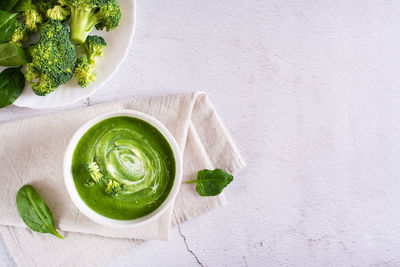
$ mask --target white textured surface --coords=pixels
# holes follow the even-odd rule
[[[207,92],[235,139],[247,163],[247,168],[236,175],[236,181],[225,191],[229,203],[222,208],[181,226],[181,230],[190,249],[205,266],[319,265],[400,266],[400,218],[399,214],[400,192],[400,88],[400,3],[396,1],[266,1],[256,0],[184,1],[138,0],[137,32],[129,58],[119,72],[108,85],[90,99],[90,104],[112,99],[144,95],[156,95],[189,90],[203,90]],[[170,242],[151,241],[112,261],[108,266],[195,266],[198,262],[187,249],[178,229],[173,229]],[[0,120],[15,119],[55,110],[37,111],[12,107],[0,111]],[[0,265],[5,266],[14,264],[1,244]],[[86,101],[75,106],[86,106]]]

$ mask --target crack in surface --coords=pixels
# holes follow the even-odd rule
[[[197,262],[200,266],[204,267],[204,266],[200,261],[196,254],[195,255],[194,251],[189,248],[186,237],[187,236],[183,235],[183,234],[179,225],[178,224],[178,228],[177,226],[180,236],[182,237],[186,247],[186,249],[189,253],[193,255]]]
[[[90,106],[91,105],[90,98],[91,97],[87,97],[86,102],[85,101],[86,106]]]

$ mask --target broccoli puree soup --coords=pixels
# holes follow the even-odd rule
[[[82,137],[75,148],[72,160],[72,173],[75,186],[81,198],[91,209],[108,218],[123,220],[135,219],[147,215],[159,207],[167,197],[171,190],[174,181],[175,171],[175,163],[173,151],[165,138],[155,127],[144,121],[136,118],[122,116],[109,118],[98,123],[89,129]]]

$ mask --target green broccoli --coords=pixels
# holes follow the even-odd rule
[[[42,92],[49,92],[53,90],[57,86],[54,80],[48,75],[37,68],[35,66],[32,62],[27,64],[27,69],[25,74],[25,78],[29,81],[32,88],[35,93],[38,94]]]
[[[83,51],[86,55],[88,59],[90,64],[95,64],[96,58],[101,57],[102,57],[105,49],[107,45],[106,41],[100,36],[92,35],[94,36],[88,36],[86,40],[82,46]]]
[[[33,32],[37,31],[38,26],[44,22],[46,17],[47,10],[53,8],[57,4],[57,0],[19,0],[15,7],[15,11],[22,12],[22,20],[26,27],[29,32]]]
[[[37,31],[37,27],[43,22],[43,18],[42,16],[34,5],[32,5],[31,8],[23,12],[22,13],[22,20],[25,25],[28,32],[33,32]]]
[[[39,13],[45,18],[46,14],[49,9],[51,9],[58,4],[58,1],[56,0],[32,0],[32,2],[36,7]]]
[[[69,24],[71,31],[71,40],[77,44],[83,44],[87,37],[94,27],[101,30],[105,28],[108,31],[115,29],[118,25],[121,15],[119,4],[114,0],[62,0],[58,3],[70,9],[71,14]]]
[[[59,86],[69,81],[72,77],[76,62],[76,53],[74,45],[71,42],[69,38],[69,33],[65,25],[58,21],[50,19],[40,27],[40,39],[38,43],[28,48],[32,58],[32,63],[27,64],[27,71],[25,75],[35,93],[42,96],[46,95],[55,90]]]
[[[21,20],[17,19],[15,24],[15,29],[13,34],[10,39],[10,42],[13,43],[18,44],[16,45],[22,46],[22,42],[24,42],[27,38],[26,32],[27,32],[26,28],[24,24]]]
[[[106,41],[102,37],[98,36],[88,36],[84,44],[81,45],[82,50],[85,55],[78,59],[74,74],[78,82],[81,87],[85,87],[92,82],[94,82],[96,77],[95,68],[97,58],[103,56],[104,50],[107,45]]]
[[[117,182],[118,181],[113,180],[109,180],[107,187],[105,190],[105,194],[110,195],[116,195],[122,190],[123,190],[124,185]]]
[[[86,181],[85,185],[88,186],[92,186],[92,185],[100,183],[103,179],[104,177],[100,171],[100,169],[97,163],[95,162],[91,162],[86,165],[91,177]]]
[[[69,10],[64,8],[63,7],[59,5],[56,5],[52,8],[47,10],[46,16],[51,19],[58,20],[62,21],[66,19],[70,14]]]
[[[96,77],[96,73],[94,71],[94,65],[89,63],[88,58],[85,56],[81,56],[83,57],[78,58],[74,73],[79,85],[82,87],[86,87],[89,84],[94,81]]]

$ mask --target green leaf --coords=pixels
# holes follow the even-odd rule
[[[209,170],[204,169],[198,172],[197,176],[197,180],[190,180],[185,183],[196,183],[196,190],[200,196],[215,196],[221,193],[226,186],[233,180],[233,176],[221,169]]]
[[[17,14],[15,13],[11,13],[1,10],[0,11],[0,43],[4,43],[9,41],[15,30],[16,18]]]
[[[12,104],[21,94],[25,86],[25,79],[19,68],[9,68],[4,70],[0,74],[0,108],[2,108]]]
[[[0,9],[3,10],[8,11],[12,10],[12,9],[16,4],[19,1],[17,0],[0,0]]]
[[[20,66],[25,64],[31,61],[29,56],[27,52],[21,47],[18,45],[14,43],[6,43],[4,44],[0,44],[0,66]]]
[[[16,198],[17,207],[20,215],[24,222],[28,227],[34,231],[42,233],[49,233],[54,235],[62,239],[64,238],[57,231],[55,227],[53,218],[50,210],[46,204],[42,199],[35,189],[30,185],[23,185],[18,192]]]
[[[29,0],[19,0],[17,4],[15,6],[13,10],[13,11],[20,12],[25,11],[31,9],[31,2],[33,1]]]

